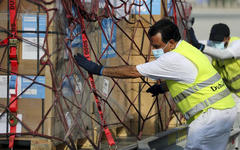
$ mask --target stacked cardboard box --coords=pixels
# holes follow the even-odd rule
[[[66,45],[64,43],[66,36],[65,32],[67,26],[64,17],[56,16],[53,22],[49,27],[50,32],[47,39],[48,46],[48,50],[51,55],[50,59],[53,64],[53,69],[47,65],[40,74],[45,78],[45,85],[51,87],[55,86],[60,92],[53,92],[51,89],[45,88],[45,98],[21,98],[17,101],[19,105],[18,114],[22,114],[22,121],[28,125],[33,131],[37,126],[54,102],[54,109],[48,114],[44,124],[44,128],[40,128],[39,132],[47,135],[59,137],[63,139],[71,127],[73,127],[72,139],[80,139],[86,137],[78,128],[74,127],[73,122],[77,120],[80,125],[85,127],[83,129],[88,131],[89,135],[97,141],[100,129],[98,124],[92,119],[88,115],[100,122],[100,120],[93,94],[87,83],[79,74],[80,73],[75,65],[72,75],[69,71],[72,66],[70,62],[71,58],[67,57]],[[149,86],[145,85],[141,79],[114,79],[103,77],[94,76],[97,89],[104,99],[107,99],[107,104],[102,101],[102,109],[104,112],[104,118],[108,124],[115,124],[108,127],[113,130],[116,136],[131,136],[130,132],[126,130],[122,130],[123,126],[119,121],[116,115],[136,134],[139,130],[139,123],[138,119],[139,115],[134,108],[130,104],[128,100],[132,102],[145,118],[154,99],[151,95],[145,92]],[[28,58],[32,56],[23,49],[24,45],[29,38],[23,30],[26,24],[23,19],[27,15],[35,17],[39,15],[46,15],[44,11],[34,3],[26,0],[20,1],[18,12],[17,23],[18,31],[18,36],[23,38],[23,41],[20,41],[18,46],[19,74],[26,75],[36,76],[44,65],[41,65],[39,61]],[[134,24],[129,24],[122,20],[118,24],[136,43],[141,50],[144,57],[150,57],[149,61],[153,59],[150,49],[150,44],[146,34],[153,21],[149,15],[131,15],[129,21],[141,20],[143,27],[137,22]],[[116,50],[119,55],[131,65],[135,65],[145,63],[145,61],[135,46],[117,26],[116,29]],[[90,51],[94,50],[98,58],[102,53],[102,32],[97,22],[91,22],[88,26],[87,30],[89,41],[91,44]],[[159,131],[159,119],[157,116],[146,122],[142,135],[152,135]],[[1,17],[0,26],[3,31],[7,31],[8,24],[7,1],[0,1],[0,13]],[[100,59],[101,63],[106,66],[126,65],[126,64],[116,53],[113,57]],[[3,56],[3,62],[0,67],[7,69],[7,56],[4,52],[4,48],[0,48],[0,56]],[[64,91],[64,84],[70,82],[74,87],[69,91]],[[81,45],[71,49],[73,53],[83,52]],[[69,103],[65,103],[66,98],[79,106],[77,108]],[[8,37],[7,33],[1,32],[0,39]],[[7,99],[3,97],[0,101],[1,104],[6,105]],[[163,106],[161,112],[169,112],[169,108]],[[156,21],[160,19],[163,15],[153,15]],[[171,116],[166,113],[165,117],[164,125]],[[149,115],[157,113],[157,109],[155,106]],[[55,4],[47,5],[48,8],[55,7]],[[95,57],[91,51],[92,60],[95,60]],[[155,81],[144,79],[153,84]],[[21,132],[27,131],[23,126]],[[54,10],[49,14],[52,18]],[[6,72],[1,72],[1,75],[6,75]],[[61,108],[63,113],[58,113]],[[41,33],[38,38],[42,38]],[[45,61],[49,58],[45,56]],[[86,76],[87,78],[87,73],[83,71]],[[28,139],[33,141],[32,137]],[[60,11],[58,15],[62,15]],[[65,121],[61,120],[63,117]],[[68,124],[61,124],[65,122]],[[161,101],[164,100],[160,97]],[[111,110],[113,109],[116,114]],[[36,28],[32,28],[34,31]],[[68,76],[64,75],[71,74]]]
[[[40,43],[44,37],[40,33],[42,32],[37,33],[37,21],[39,16],[46,18],[46,13],[39,7],[35,3],[28,1],[16,1],[18,6],[16,21],[17,19],[17,28],[18,32],[17,35],[20,39],[17,46],[18,61],[19,87],[21,87],[22,82],[27,80],[24,76],[30,77],[34,77],[38,75],[43,79],[42,83],[47,85],[52,86],[52,79],[49,71],[49,67],[47,66],[39,73],[43,66],[37,59],[37,37],[39,36]],[[53,98],[52,90],[49,89],[42,86],[40,88],[39,85],[37,89],[30,88],[27,92],[18,99],[18,108],[17,112],[24,124],[25,124],[33,131],[36,129],[42,119],[43,116],[51,105]],[[3,106],[7,106],[7,74],[8,64],[7,47],[0,47],[0,56],[2,60],[1,65],[1,69],[4,69],[0,73],[2,83],[5,83],[1,87],[1,97],[0,102]],[[2,40],[8,37],[9,30],[8,25],[9,16],[8,15],[8,1],[1,1],[0,4],[0,22],[1,30],[0,39]],[[51,111],[44,123],[41,127],[38,132],[48,135],[53,135],[52,129],[53,111]],[[31,136],[27,136],[23,137],[17,137],[16,140],[20,140],[39,141],[36,143],[43,141],[44,144],[48,143],[49,149],[51,149],[52,145],[49,141],[39,138],[37,140]],[[48,40],[50,53],[56,48],[56,35],[50,35]],[[16,132],[29,132],[24,126],[18,123],[17,127],[21,128]],[[35,40],[34,43],[34,47],[27,44],[31,38]],[[40,20],[39,23],[41,28],[42,26],[46,26],[45,21]],[[31,149],[39,149],[38,144],[35,146],[31,146]],[[25,19],[34,19],[32,20],[27,20],[34,24],[29,25]],[[44,95],[38,96],[33,95],[38,95],[40,91],[44,93]],[[6,120],[2,119],[1,122],[6,122]],[[45,29],[39,29],[44,32]],[[43,45],[39,44],[40,48]],[[41,51],[40,53],[39,59],[41,56]],[[2,107],[1,112],[4,110]],[[33,90],[33,93],[30,91]],[[28,52],[30,51],[34,53]],[[1,129],[2,131],[5,129]]]

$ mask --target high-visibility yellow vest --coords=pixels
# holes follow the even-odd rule
[[[212,63],[215,68],[219,73],[223,79],[225,83],[230,90],[231,91],[239,96],[240,96],[240,59],[239,59],[232,58],[223,60],[217,59],[213,59]],[[231,44],[233,41],[240,40],[240,38],[238,37],[231,37],[229,44]],[[240,46],[239,49],[240,51]]]
[[[226,86],[221,77],[213,67],[206,56],[197,49],[185,41],[181,41],[177,48],[172,51],[179,53],[184,56],[192,62],[196,66],[198,73],[196,79],[193,83],[187,84],[189,83],[183,83],[171,80],[166,81],[170,92],[172,96],[174,101],[189,123],[193,120],[197,118],[201,113],[207,111],[208,108],[223,109],[231,108],[235,106],[235,103],[232,96],[230,91]],[[181,61],[180,59],[176,61]],[[175,61],[177,60],[172,60]]]

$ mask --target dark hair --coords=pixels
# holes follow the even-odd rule
[[[166,43],[170,40],[172,39],[176,41],[176,42],[180,40],[181,39],[181,35],[180,35],[178,27],[171,21],[168,19],[164,19],[166,18],[162,19],[157,22],[153,25],[151,26],[148,32],[148,34],[149,38],[150,38],[158,33],[161,33],[162,37],[162,41],[165,43]]]
[[[210,34],[209,40],[214,41],[220,41],[220,42],[224,40],[225,37],[229,37],[230,35],[230,31],[229,27],[225,24],[221,23],[217,24],[214,24],[211,29]]]

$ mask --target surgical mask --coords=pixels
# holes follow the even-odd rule
[[[215,44],[215,48],[220,49],[221,50],[225,48],[224,44],[226,43],[222,42],[221,43]]]
[[[164,51],[161,47],[160,49],[156,49],[152,50],[153,54],[156,59],[160,57],[160,56],[164,54]]]
[[[152,50],[153,54],[156,59],[160,57],[160,56],[164,54],[164,50],[166,47],[168,43],[167,43],[164,48],[156,49]]]
[[[226,43],[222,42],[208,41],[207,45],[211,47],[218,48],[216,49],[223,50],[225,48],[225,44]]]

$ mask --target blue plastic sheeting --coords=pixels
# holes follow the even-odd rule
[[[145,3],[141,0],[135,0],[135,3],[139,5],[139,4],[142,6],[134,6],[132,11],[134,15],[135,14],[139,14],[139,12],[140,10],[140,14],[150,14],[148,10],[149,9],[149,11],[152,6],[152,14],[155,15],[160,15],[161,13],[161,0],[152,0],[152,2],[151,4],[151,0],[145,0],[145,1],[147,5],[147,7],[146,7]],[[146,8],[148,7],[148,9]]]
[[[68,38],[72,40],[69,40],[67,44],[68,44],[69,47],[74,48],[78,48],[82,47],[82,39],[81,28],[80,24],[76,24],[72,32],[72,34],[70,31],[67,25],[67,28],[66,26],[67,38]],[[74,17],[77,17],[76,12],[76,10],[73,6],[72,9],[72,13]],[[74,38],[72,39],[70,38]]]
[[[107,19],[107,18],[102,20],[102,26],[106,35],[106,36],[105,38],[103,31],[102,34],[101,41],[102,45],[101,52],[103,55],[102,57],[103,59],[116,57],[116,54],[114,50],[113,51],[113,47],[116,51],[116,26],[113,22],[112,19]],[[112,47],[108,44],[108,42],[111,43]],[[106,38],[107,36],[107,40]]]

